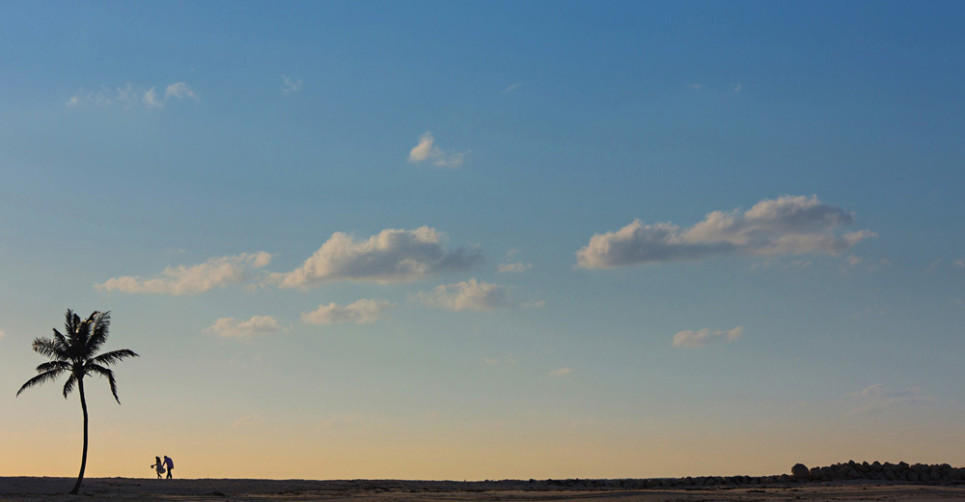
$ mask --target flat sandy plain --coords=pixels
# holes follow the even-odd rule
[[[361,480],[353,481],[254,480],[234,479],[160,480],[152,479],[94,478],[85,480],[79,495],[66,495],[74,480],[66,478],[0,478],[0,501],[34,502],[45,501],[233,501],[256,502],[306,501],[399,502],[419,501],[458,502],[478,502],[501,501],[538,502],[545,501],[632,502],[789,501],[911,501],[931,502],[965,500],[965,485],[944,486],[867,483],[818,484],[814,483],[754,487],[680,490],[560,489],[538,485],[533,489],[496,489],[483,483]]]

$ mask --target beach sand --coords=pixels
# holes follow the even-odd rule
[[[508,501],[532,502],[549,501],[557,502],[576,501],[612,502],[754,501],[759,502],[782,501],[914,501],[929,502],[965,500],[965,486],[909,485],[867,483],[797,484],[748,488],[669,490],[652,489],[642,490],[598,489],[594,490],[554,489],[539,481],[525,489],[501,489],[497,481],[491,486],[484,483],[362,480],[352,481],[256,480],[232,479],[163,480],[151,479],[103,478],[86,479],[78,495],[65,494],[72,486],[74,479],[29,477],[25,478],[0,478],[0,501],[32,502],[49,501],[222,501],[266,502],[299,501],[405,502],[410,501],[467,502]],[[516,487],[524,484],[519,482],[509,486]]]

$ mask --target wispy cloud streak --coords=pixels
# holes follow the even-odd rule
[[[165,87],[163,94],[159,93],[156,86],[146,87],[137,87],[132,83],[112,88],[107,86],[102,86],[96,91],[79,90],[67,100],[66,105],[70,107],[84,108],[118,106],[130,108],[140,105],[152,109],[163,108],[170,99],[188,99],[199,101],[200,99],[196,92],[185,82],[176,82]]]
[[[862,415],[882,411],[894,407],[929,404],[935,401],[934,396],[924,393],[920,387],[914,386],[901,391],[888,390],[883,384],[877,383],[843,397],[855,405],[848,411],[848,415]]]
[[[215,324],[205,329],[205,332],[212,333],[225,338],[239,338],[243,339],[272,334],[283,330],[276,319],[270,316],[253,316],[248,321],[243,321],[233,318],[221,318],[216,321]]]
[[[717,343],[727,343],[735,341],[741,338],[743,334],[743,326],[738,326],[729,330],[710,331],[706,328],[698,330],[686,330],[676,333],[673,337],[673,346],[680,348],[698,348]]]
[[[113,278],[95,286],[98,290],[138,294],[187,295],[199,294],[231,284],[244,282],[250,278],[252,270],[263,268],[271,262],[272,254],[263,251],[253,253],[243,253],[239,255],[212,258],[200,264],[189,266],[166,267],[158,277],[144,278],[137,276],[124,276]]]

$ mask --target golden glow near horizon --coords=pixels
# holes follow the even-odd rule
[[[951,413],[942,421],[923,429],[909,420],[903,440],[882,443],[875,422],[864,417],[848,422],[829,423],[814,429],[812,421],[783,418],[788,423],[715,425],[713,418],[651,423],[609,422],[605,420],[556,420],[522,419],[512,424],[500,421],[457,424],[430,415],[423,424],[393,425],[394,420],[344,416],[311,425],[294,420],[277,424],[250,417],[226,426],[173,424],[119,424],[108,430],[96,426],[92,432],[88,477],[152,477],[153,456],[169,455],[175,459],[177,476],[187,478],[341,479],[442,479],[453,480],[578,478],[675,477],[706,475],[760,475],[786,473],[796,461],[815,466],[850,460],[962,463],[962,453],[954,446],[962,436]],[[6,452],[0,462],[0,472],[10,476],[76,476],[80,437],[71,427],[76,421],[57,418],[43,420],[30,436],[1,435]],[[867,457],[853,458],[853,451],[869,452]]]

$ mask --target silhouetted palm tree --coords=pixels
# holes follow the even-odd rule
[[[96,374],[107,378],[116,401],[120,404],[113,372],[107,367],[128,357],[138,357],[136,353],[127,349],[117,350],[96,355],[109,336],[110,320],[110,312],[94,312],[84,321],[68,308],[65,321],[66,335],[53,329],[53,338],[36,338],[32,345],[34,351],[48,358],[49,361],[39,365],[36,369],[39,374],[26,382],[17,392],[18,396],[26,389],[55,379],[62,375],[69,375],[63,389],[65,399],[76,385],[79,393],[84,419],[84,430],[83,453],[79,476],[70,494],[76,494],[82,483],[86,466],[88,445],[88,414],[84,388],[84,378],[89,375]]]

